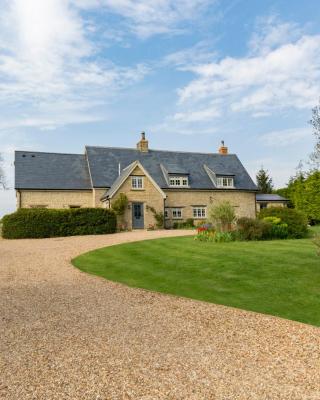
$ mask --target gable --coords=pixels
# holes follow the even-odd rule
[[[141,164],[139,161],[135,161],[123,170],[110,188],[101,199],[104,200],[108,198],[112,198],[114,195],[120,191],[128,192],[132,191],[136,192],[139,190],[150,190],[154,191],[155,189],[164,199],[166,196],[165,194],[150,175]],[[132,177],[134,176],[144,177],[143,178],[147,186],[142,189],[134,189],[132,186]]]

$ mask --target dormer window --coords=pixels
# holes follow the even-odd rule
[[[233,177],[217,177],[217,187],[222,188],[234,188],[234,181]]]
[[[188,177],[184,176],[170,176],[169,182],[170,184],[170,186],[179,187],[188,187]]]

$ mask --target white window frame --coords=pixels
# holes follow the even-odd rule
[[[183,219],[182,208],[173,208],[171,209],[172,219]]]
[[[143,190],[144,188],[144,181],[143,176],[132,176],[131,179],[131,186],[133,190]]]
[[[186,176],[170,176],[169,179],[169,183],[171,187],[188,187],[189,185],[188,177]]]
[[[207,209],[206,207],[196,206],[194,207],[193,208],[193,218],[196,219],[205,219],[207,216]]]
[[[232,177],[228,177],[222,176],[224,177],[217,177],[217,186],[221,188],[234,188],[234,178]]]
[[[169,219],[170,218],[169,213],[169,209],[167,208],[165,208],[164,213],[164,217],[165,219]]]

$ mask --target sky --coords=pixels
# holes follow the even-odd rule
[[[268,170],[277,188],[283,186],[295,172],[299,161],[307,158],[314,144],[310,120],[312,107],[318,104],[320,93],[320,8],[317,0],[164,0],[0,0],[0,151],[4,158],[9,190],[0,192],[0,217],[15,209],[13,158],[14,150],[23,150],[82,153],[85,145],[135,147],[141,131],[145,131],[150,148],[187,151],[216,152],[223,139],[231,152],[237,154],[253,178],[261,165]]]

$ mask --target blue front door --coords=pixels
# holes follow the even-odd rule
[[[144,220],[143,203],[133,203],[132,206],[132,228],[135,229],[143,229],[144,227]]]

